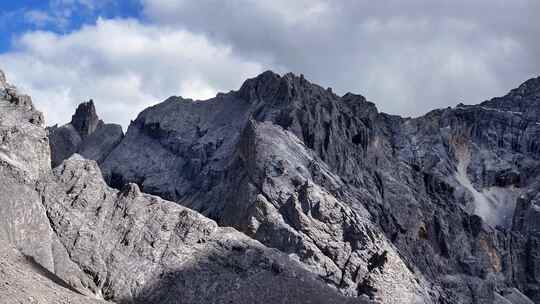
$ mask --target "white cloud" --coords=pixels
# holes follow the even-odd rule
[[[260,64],[237,57],[227,45],[213,43],[203,36],[194,34],[187,31],[160,26],[146,25],[134,20],[114,20],[98,19],[95,25],[89,25],[69,34],[63,35],[41,31],[29,32],[18,38],[13,51],[0,55],[0,68],[4,69],[10,80],[32,96],[37,107],[46,113],[47,124],[64,123],[69,120],[77,104],[91,98],[95,101],[99,112],[105,121],[120,123],[125,127],[143,109],[172,95],[181,95],[185,97],[206,98],[216,94],[217,90],[227,91],[239,87],[245,78],[254,76],[263,69]]]
[[[199,98],[208,98],[218,91],[228,91],[239,87],[243,80],[265,69],[305,74],[308,79],[341,93],[351,91],[363,94],[378,105],[380,110],[403,115],[418,115],[437,107],[442,107],[460,102],[476,103],[493,96],[500,95],[540,71],[539,51],[540,19],[534,17],[540,2],[531,0],[499,1],[480,0],[472,2],[464,0],[434,2],[423,0],[410,0],[405,6],[401,1],[390,0],[383,3],[368,1],[287,0],[265,1],[242,0],[228,1],[141,0],[145,21],[118,19],[99,19],[95,25],[88,25],[64,35],[41,31],[30,32],[18,38],[12,51],[0,55],[0,65],[16,83],[33,95],[37,105],[44,110],[50,123],[67,122],[77,103],[93,97],[105,121],[119,122],[124,125],[146,106],[160,101],[171,95]],[[51,0],[49,4],[54,15],[29,14],[28,18],[43,23],[55,18],[69,23],[72,14],[81,10],[93,11],[98,16],[100,9],[114,4],[109,0]]]
[[[45,11],[37,10],[29,10],[24,13],[24,17],[25,21],[38,27],[42,27],[46,25],[55,21],[55,18],[46,12]]]
[[[540,43],[537,38],[540,34],[540,20],[534,15],[540,8],[540,2],[535,0],[498,1],[482,0],[475,1],[461,0],[449,1],[413,0],[405,2],[399,0],[377,1],[329,1],[323,0],[301,1],[255,1],[251,0],[211,1],[142,0],[145,16],[155,23],[189,30],[230,45],[237,55],[247,58],[256,58],[272,69],[302,73],[309,79],[325,86],[332,86],[337,93],[349,91],[360,93],[377,103],[380,110],[403,115],[420,115],[434,108],[454,105],[461,101],[468,103],[478,103],[487,98],[503,94],[523,81],[538,74],[540,70]]]

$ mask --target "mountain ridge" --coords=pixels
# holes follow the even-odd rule
[[[13,86],[0,89],[0,217],[0,297],[9,303],[102,303],[106,300],[121,303],[177,303],[179,298],[184,303],[210,302],[215,303],[266,303],[270,302],[293,303],[365,303],[365,300],[346,298],[321,282],[296,261],[281,253],[266,247],[233,229],[221,228],[215,222],[192,210],[140,192],[135,184],[128,184],[121,191],[110,188],[105,183],[97,163],[75,154],[52,170],[48,134],[43,124],[41,113],[34,108],[30,98],[19,94]],[[66,290],[65,283],[73,288]]]
[[[21,166],[17,153],[43,151],[38,167],[27,187],[29,197],[36,197],[36,213],[43,218],[43,207],[53,249],[68,253],[68,268],[52,271],[75,288],[118,301],[170,300],[171,294],[186,296],[191,302],[208,302],[247,298],[261,291],[249,283],[231,293],[223,293],[231,277],[246,281],[245,270],[257,283],[296,287],[297,280],[308,282],[284,300],[306,300],[304,291],[316,291],[321,281],[330,286],[314,294],[316,301],[371,300],[380,303],[540,303],[539,236],[536,220],[540,167],[540,110],[539,77],[527,81],[506,95],[475,105],[462,105],[434,110],[413,119],[379,112],[375,105],[360,95],[349,93],[340,96],[289,72],[282,76],[268,71],[245,81],[241,88],[202,102],[174,96],[141,112],[124,134],[112,136],[106,129],[92,141],[88,140],[101,128],[74,128],[72,124],[29,132],[46,141],[31,140],[24,150],[6,149],[2,174]],[[197,231],[194,239],[178,239],[172,250],[188,251],[201,248],[202,271],[216,272],[219,288],[207,298],[198,293],[185,294],[186,288],[205,288],[208,278],[190,271],[170,274],[163,268],[164,281],[155,278],[164,265],[158,257],[157,273],[149,271],[167,239],[169,224],[182,227],[178,233],[190,235],[191,222],[207,222],[218,231],[216,241]],[[35,256],[41,265],[58,265],[63,256],[45,252],[45,259],[23,242],[18,249]],[[98,121],[93,103],[84,104],[76,117],[83,122]],[[13,127],[22,110],[13,111],[1,106],[5,126]],[[60,133],[74,131],[82,139],[65,150]],[[84,147],[92,148],[94,153],[80,153],[96,163],[64,151],[84,151]],[[12,193],[22,183],[16,179],[2,186]],[[23,98],[10,98],[2,103],[32,105]],[[27,122],[42,125],[36,114],[24,115]],[[155,286],[147,290],[133,275],[146,277],[145,282]],[[169,215],[178,213],[191,215],[172,223]],[[98,234],[88,232],[95,221],[102,223]],[[48,145],[58,163],[52,173]],[[269,289],[264,298],[276,300],[276,289]],[[244,252],[251,252],[249,265],[241,264]],[[187,257],[171,258],[176,268]],[[83,139],[78,129],[94,130]],[[219,255],[205,255],[215,245]],[[239,238],[249,246],[230,244]],[[203,285],[184,284],[190,278]],[[105,147],[106,138],[118,139]],[[289,271],[297,274],[291,281],[287,278]],[[107,187],[100,175],[115,189]],[[121,258],[131,251],[130,259]],[[346,299],[332,291],[337,289]],[[3,221],[14,220],[4,215]]]
[[[297,199],[308,196],[304,189],[327,195],[338,201],[361,222],[374,223],[399,250],[406,267],[418,267],[435,281],[451,279],[466,284],[505,284],[499,253],[493,254],[500,233],[486,226],[480,246],[477,233],[461,221],[475,221],[474,212],[493,225],[510,226],[514,201],[520,193],[521,180],[535,179],[536,172],[520,172],[512,158],[518,147],[531,168],[537,168],[536,135],[538,128],[507,110],[492,111],[481,105],[463,106],[435,110],[416,118],[404,118],[379,112],[375,105],[360,95],[346,94],[341,97],[290,72],[282,76],[268,71],[244,82],[240,89],[200,102],[173,97],[144,111],[133,121],[122,142],[102,165],[106,180],[119,187],[126,182],[137,182],[143,190],[183,204],[215,219],[222,225],[235,227],[271,247],[296,254],[328,282],[353,295],[358,293],[359,280],[354,269],[361,259],[348,266],[350,258],[339,258],[340,253],[358,247],[348,237],[324,236],[324,231],[340,231],[330,223],[344,219],[327,218],[322,221],[313,216],[311,203]],[[534,99],[534,80],[529,80],[513,91]],[[434,257],[427,263],[418,261],[421,247]],[[500,279],[475,279],[485,275],[477,269],[487,269]],[[435,273],[456,273],[462,273],[455,278],[440,276]],[[459,210],[445,210],[444,206],[449,203]],[[461,239],[467,239],[470,245],[456,244]],[[309,181],[316,187],[301,188]],[[314,225],[325,228],[312,233]],[[496,134],[483,134],[494,127]],[[394,202],[409,201],[405,207]],[[332,250],[327,247],[333,242],[338,245]],[[434,215],[423,210],[442,212]],[[456,225],[464,227],[451,232]],[[312,261],[313,253],[320,261]],[[294,238],[296,243],[283,240]]]

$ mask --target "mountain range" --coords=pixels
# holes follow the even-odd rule
[[[27,95],[22,95],[0,75],[0,248],[0,295],[10,303],[225,303],[490,303],[507,304],[540,303],[540,77],[528,80],[506,95],[476,104],[436,109],[420,117],[408,118],[379,112],[375,104],[352,92],[342,96],[291,73],[281,75],[268,71],[244,82],[240,89],[201,101],[174,96],[141,112],[127,130],[99,119],[93,100],[80,104],[68,125],[45,127],[44,119]]]

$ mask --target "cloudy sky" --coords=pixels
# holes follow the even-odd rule
[[[10,81],[32,96],[36,105],[45,113],[48,124],[68,122],[77,104],[92,97],[96,103],[100,116],[108,122],[120,123],[125,127],[143,109],[172,95],[202,99],[214,96],[217,92],[237,89],[245,79],[269,69],[282,73],[291,71],[342,94],[349,91],[361,94],[377,104],[381,111],[408,116],[417,116],[437,107],[453,106],[460,102],[477,103],[491,97],[502,95],[525,80],[540,75],[540,1],[536,0],[392,0],[370,1],[278,0],[266,1],[244,0],[213,1],[153,0],[20,0],[0,2],[0,68],[6,72]]]

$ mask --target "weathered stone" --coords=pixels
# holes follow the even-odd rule
[[[103,122],[99,120],[96,110],[92,99],[87,102],[81,103],[77,108],[72,118],[70,123],[76,131],[80,134],[82,138],[85,138],[94,132]]]
[[[94,102],[92,100],[80,104],[72,118],[71,122],[60,127],[56,125],[48,128],[50,146],[51,152],[52,166],[56,167],[64,160],[76,153],[83,155],[85,158],[95,160],[99,163],[103,161],[116,145],[120,142],[124,135],[121,126],[116,124],[105,124],[99,118],[96,113]]]
[[[383,303],[540,303],[540,228],[539,224],[540,78],[531,79],[507,95],[478,104],[435,110],[415,119],[384,114],[362,96],[349,93],[342,97],[292,74],[280,75],[268,71],[245,82],[241,89],[203,102],[173,97],[140,113],[123,138],[120,127],[100,123],[92,103],[83,104],[67,126],[49,128],[54,168],[51,172],[46,132],[30,100],[7,84],[0,97],[0,194],[0,237],[53,274],[57,285],[64,284],[85,295],[119,302],[196,303],[331,303],[362,302],[367,298]],[[102,171],[109,184],[122,190],[110,189],[102,179]]]
[[[23,255],[10,244],[0,241],[0,302],[5,303],[29,303],[56,304],[60,303],[67,304],[106,304],[107,302],[81,295],[68,284],[37,262],[31,257]]]
[[[539,79],[531,79],[506,96],[475,105],[435,110],[419,118],[411,119],[379,113],[374,105],[361,96],[349,93],[341,97],[292,74],[282,76],[266,71],[257,77],[246,81],[239,90],[202,102],[173,97],[142,112],[130,126],[126,136],[101,165],[109,183],[117,188],[128,182],[138,183],[143,190],[177,202],[217,220],[220,225],[233,226],[265,244],[297,257],[313,271],[348,295],[367,294],[388,303],[396,303],[395,294],[410,292],[426,302],[447,301],[453,303],[492,303],[498,289],[507,286],[515,286],[532,298],[538,283],[525,287],[524,255],[510,258],[515,250],[509,244],[520,238],[510,232],[516,199],[538,178],[540,144]],[[383,268],[381,273],[391,278],[375,278],[369,273],[368,260],[386,251],[389,261],[395,258],[397,269]],[[374,287],[378,282],[392,282],[395,290]],[[407,284],[413,278],[418,279],[418,284]]]
[[[84,159],[76,153],[51,172],[47,136],[44,128],[25,118],[34,116],[31,104],[12,103],[11,100],[0,99],[0,145],[0,298],[25,303],[102,303],[95,298],[122,303],[179,303],[219,303],[368,303],[361,299],[347,298],[321,281],[298,262],[283,253],[267,247],[232,228],[221,228],[213,221],[196,212],[171,202],[141,192],[136,184],[127,184],[121,192],[106,186],[96,161]],[[99,129],[84,139],[89,140]]]

